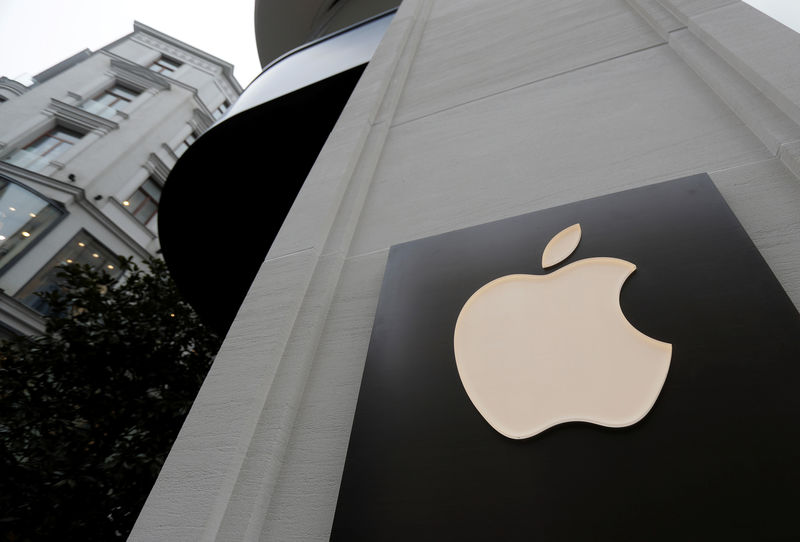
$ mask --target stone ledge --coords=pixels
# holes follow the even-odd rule
[[[745,78],[689,31],[684,29],[673,33],[670,37],[669,45],[728,106],[773,154],[777,155],[782,142],[800,139],[800,127]]]

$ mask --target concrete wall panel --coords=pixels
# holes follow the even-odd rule
[[[669,10],[681,21],[685,24],[692,17],[708,11],[714,10],[723,6],[736,3],[740,3],[739,0],[658,0],[662,5]]]
[[[778,106],[788,116],[800,125],[800,73],[791,66],[800,53],[800,34],[792,30],[741,1],[690,19],[690,28],[716,52]]]
[[[399,242],[671,178],[743,164],[772,156],[744,125],[669,48],[664,45],[510,91],[398,126],[391,129],[351,252],[355,255],[381,249]]]
[[[396,123],[403,122],[480,98],[662,43],[663,39],[622,0],[598,2],[583,0],[566,0],[557,2],[521,0],[500,3],[486,0],[435,3],[407,81],[395,119]]]

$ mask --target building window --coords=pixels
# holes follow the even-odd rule
[[[59,271],[58,266],[73,264],[88,264],[95,270],[107,272],[114,279],[121,277],[122,271],[119,267],[120,258],[115,255],[85,231],[81,231],[64,246],[15,296],[18,300],[42,314],[51,314],[51,307],[36,293],[44,293],[59,290],[62,286],[62,280],[58,276]]]
[[[165,74],[169,74],[175,72],[182,64],[181,62],[167,58],[162,56],[152,64],[149,67],[150,70],[158,73]]]
[[[100,116],[109,119],[115,116],[118,111],[125,111],[127,105],[133,101],[141,92],[119,85],[115,85],[98,96],[85,102],[81,108],[89,112]]]
[[[221,105],[212,112],[212,117],[216,120],[220,119],[225,113],[230,106],[230,102],[226,99]]]
[[[176,156],[180,157],[197,138],[196,132],[191,132],[174,150]]]
[[[14,258],[21,253],[49,229],[61,215],[63,211],[24,187],[0,178],[0,268],[4,267]]]
[[[36,172],[41,171],[47,167],[50,162],[68,150],[85,135],[63,127],[57,126],[32,142],[25,147],[15,151],[2,160],[6,162]]]
[[[161,186],[151,178],[148,178],[129,198],[122,202],[122,205],[126,207],[142,224],[147,224],[156,216],[161,193]]]

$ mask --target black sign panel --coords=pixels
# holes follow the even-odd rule
[[[333,540],[751,540],[800,538],[800,422],[800,315],[707,175],[698,175],[579,202],[395,246],[390,251],[356,411],[332,534]],[[540,254],[553,235],[577,222],[584,232],[578,247],[559,267],[589,257],[619,257],[638,266],[623,286],[619,302],[628,320],[645,335],[673,344],[672,359],[666,382],[652,410],[639,423],[619,430],[586,423],[564,423],[525,440],[512,440],[497,433],[474,408],[459,379],[453,351],[453,332],[459,312],[469,297],[484,284],[507,274],[543,274]]]

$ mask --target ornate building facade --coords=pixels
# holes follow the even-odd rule
[[[3,333],[34,334],[43,332],[42,316],[49,309],[35,293],[57,287],[56,268],[59,264],[77,262],[89,264],[118,276],[117,255],[139,259],[160,253],[157,226],[158,205],[163,184],[177,159],[235,102],[242,89],[233,76],[233,65],[137,22],[132,33],[95,52],[85,50],[35,76],[30,87],[4,77],[0,81],[0,324]]]

